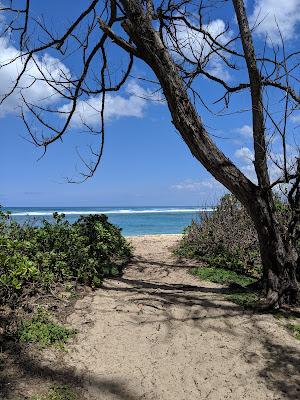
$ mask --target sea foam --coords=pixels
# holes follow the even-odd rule
[[[134,210],[130,209],[108,210],[78,210],[74,211],[64,210],[58,210],[36,211],[30,211],[14,212],[10,215],[15,216],[51,216],[54,212],[61,213],[68,215],[77,215],[100,214],[147,214],[170,213],[185,213],[208,212],[212,212],[214,208],[187,208],[183,209],[173,208],[167,208],[165,209],[152,209]]]

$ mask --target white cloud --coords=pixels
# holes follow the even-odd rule
[[[239,158],[240,159],[248,164],[252,163],[253,159],[254,161],[254,156],[251,150],[247,147],[243,147],[235,151],[235,157]]]
[[[257,25],[255,32],[261,36],[267,36],[269,40],[276,44],[280,44],[281,42],[280,36],[277,25],[280,27],[280,30],[285,40],[296,39],[296,29],[297,25],[300,21],[300,0],[285,0],[284,2],[279,0],[255,0],[254,5],[253,13],[250,17],[250,25]]]
[[[45,54],[41,57],[36,57],[28,63],[26,70],[13,93],[6,98],[0,108],[0,118],[9,113],[20,113],[20,110],[24,103],[22,95],[29,104],[44,106],[60,103],[63,97],[54,89],[57,89],[64,93],[68,84],[66,78],[71,78],[71,74],[69,70],[63,63],[47,54]],[[148,89],[142,88],[135,80],[131,80],[127,84],[124,95],[114,94],[106,94],[105,115],[106,119],[125,117],[135,117],[139,118],[143,116],[149,100],[159,104],[163,103],[162,95],[158,92],[152,92]],[[8,38],[0,38],[0,101],[12,90],[19,75],[23,68],[26,56],[22,56],[21,52],[11,44]],[[77,108],[72,120],[73,127],[81,125],[83,121],[92,126],[98,125],[100,120],[101,96],[91,96],[85,101],[79,100],[77,104]],[[60,107],[58,111],[69,112],[71,108],[70,103]],[[47,83],[47,79],[52,82],[52,86]],[[66,114],[62,114],[61,117],[66,117]]]
[[[237,127],[234,131],[242,135],[243,137],[248,138],[252,138],[253,136],[253,130],[252,126],[248,125],[243,125],[242,127],[238,128]]]
[[[247,163],[245,164],[240,166],[241,171],[249,178],[252,182],[257,183],[257,178],[254,166],[254,164],[247,164]]]
[[[122,95],[115,95],[107,93],[105,97],[105,116],[106,120],[123,117],[134,117],[139,118],[143,117],[149,101],[155,101],[156,104],[162,104],[163,102],[160,95],[142,87],[134,80],[131,80],[127,85],[125,90],[126,94]],[[75,113],[72,118],[72,126],[79,127],[84,123],[91,127],[99,126],[100,120],[100,115],[102,103],[102,95],[97,96],[91,96],[86,100],[82,100],[78,101]],[[71,102],[60,107],[59,111],[65,113],[71,112]],[[60,116],[66,117],[67,113]]]
[[[218,181],[213,178],[208,179],[199,181],[195,181],[190,179],[188,179],[180,183],[173,185],[172,188],[173,189],[181,191],[203,191],[203,190],[207,191],[224,189],[224,188]]]
[[[207,69],[207,73],[208,72],[215,77],[219,78],[226,82],[230,81],[231,80],[231,76],[228,69],[226,69],[226,67],[224,63],[221,60],[214,57],[213,56],[209,63],[209,68]]]
[[[252,182],[257,183],[257,178],[253,162],[254,158],[253,152],[247,147],[242,147],[235,152],[235,156],[239,159],[241,164],[238,166],[241,170]],[[269,174],[271,182],[273,182],[279,178],[283,176],[283,153],[279,151],[277,152],[270,152],[268,155],[268,162],[267,160]],[[286,149],[287,151],[286,155],[287,157],[287,168],[290,174],[295,173],[295,165],[296,157],[298,157],[297,149],[293,146],[287,145]]]
[[[70,75],[68,68],[58,60],[46,54],[40,58],[36,57],[28,63],[26,70],[19,83],[17,89],[1,104],[0,116],[4,116],[8,113],[17,113],[23,102],[21,95],[22,94],[28,103],[42,105],[50,104],[56,102],[60,97],[56,90],[47,83],[43,77],[43,73],[48,80],[65,81],[65,77]],[[25,57],[21,57],[21,53],[13,46],[9,42],[7,38],[0,38],[0,80],[1,84],[0,91],[0,99],[10,92],[14,85],[18,76],[22,70],[25,62]],[[56,88],[64,91],[65,89],[62,84],[57,83]]]
[[[201,33],[193,30],[188,27],[181,21],[176,24],[176,38],[184,55],[194,61],[199,61],[197,60],[205,61],[211,50],[210,46],[211,42],[209,38],[204,39],[204,35]],[[225,32],[226,28],[225,22],[221,19],[212,20],[209,24],[203,26],[204,31],[206,31],[215,39],[220,43],[224,45],[232,38],[232,32],[229,31]],[[215,52],[209,56],[209,60],[205,68],[209,73],[226,81],[230,80],[231,78],[227,68],[223,60]],[[167,43],[170,49],[174,51],[175,57],[179,57],[174,46],[170,38],[166,37]],[[228,55],[222,54],[224,56]]]
[[[241,147],[240,149],[236,150],[234,154],[236,158],[238,158],[239,159],[241,164],[239,165],[238,165],[241,170],[251,181],[255,183],[257,182],[257,178],[253,162],[254,158],[253,152],[247,147]]]

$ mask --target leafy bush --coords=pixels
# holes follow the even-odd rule
[[[194,221],[185,229],[183,238],[175,250],[175,254],[180,257],[195,258],[204,262],[207,267],[236,271],[239,274],[245,275],[258,279],[261,275],[262,271],[258,240],[256,231],[252,221],[245,209],[237,199],[232,195],[227,194],[221,199],[220,203],[213,212],[201,214],[201,219]],[[275,195],[276,217],[281,230],[284,235],[287,231],[291,213],[288,203]],[[300,240],[298,243],[298,250],[300,254]],[[198,271],[201,275],[205,272]]]
[[[76,332],[61,325],[53,321],[50,314],[47,311],[40,307],[35,314],[30,320],[26,320],[22,322],[19,328],[18,333],[18,338],[20,342],[27,343],[35,343],[41,346],[41,347],[45,347],[54,345],[58,347],[63,349],[69,338],[71,338]]]
[[[238,271],[240,273],[256,276],[260,275],[261,269],[260,258],[257,235],[252,222],[246,211],[236,199],[231,195],[225,195],[218,206],[215,211],[203,215],[200,221],[193,221],[191,225],[187,227],[183,238],[175,252],[179,256],[197,258],[206,262],[210,268],[221,268]]]
[[[71,224],[65,220],[63,214],[53,214],[54,223],[44,220],[42,226],[38,227],[28,224],[20,225],[11,219],[9,213],[0,212],[0,294],[2,302],[17,298],[25,291],[33,291],[40,287],[49,288],[56,283],[72,280],[98,288],[104,277],[120,273],[124,264],[128,261],[131,255],[131,249],[129,245],[121,234],[121,229],[108,222],[106,215],[89,215],[80,218],[75,224]]]

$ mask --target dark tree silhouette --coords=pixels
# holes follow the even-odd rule
[[[263,286],[269,307],[277,306],[285,302],[290,303],[299,300],[299,254],[296,246],[300,238],[299,230],[300,206],[300,159],[296,141],[292,158],[288,153],[288,120],[292,113],[299,108],[298,51],[287,54],[284,39],[278,25],[278,33],[282,43],[278,46],[268,46],[266,40],[260,49],[252,37],[255,27],[250,27],[247,14],[243,0],[204,2],[188,0],[93,0],[60,35],[41,18],[36,18],[32,13],[30,0],[23,1],[24,7],[20,8],[20,1],[2,1],[2,10],[7,21],[2,36],[12,35],[19,44],[19,51],[1,67],[19,62],[18,76],[8,92],[1,97],[2,106],[15,93],[23,100],[20,112],[33,143],[46,151],[50,144],[63,138],[70,127],[80,100],[86,101],[90,96],[99,96],[99,113],[100,129],[90,126],[89,121],[81,120],[86,130],[100,136],[98,151],[91,149],[91,161],[83,160],[86,170],[83,180],[93,175],[103,154],[106,98],[108,93],[120,90],[132,73],[132,67],[135,61],[146,63],[153,75],[151,82],[162,92],[170,111],[172,122],[195,158],[223,185],[238,198],[246,208],[254,223],[258,234],[263,268]],[[216,104],[225,104],[219,115],[223,115],[230,106],[232,96],[242,93],[250,99],[252,116],[255,181],[251,181],[214,143],[199,114],[199,104],[210,110],[201,87],[201,77],[208,79],[225,91]],[[39,72],[31,77],[30,85],[34,85],[37,80],[45,82],[58,97],[67,101],[69,105],[64,108],[30,102],[26,97],[25,77],[33,66]],[[41,67],[39,57],[48,51],[62,61],[76,50],[81,55],[79,72],[70,73],[67,69],[59,68],[59,73]],[[239,31],[235,37],[228,25],[214,33],[207,16],[233,5]],[[285,231],[278,224],[273,192],[279,188],[285,191],[290,209],[290,218]],[[117,77],[112,71],[112,47],[127,59],[127,65]],[[235,83],[243,76],[244,81],[232,85],[211,67],[211,61],[236,74]],[[278,136],[282,145],[281,159],[275,159],[270,148],[270,131]],[[282,111],[279,119],[272,111],[272,100],[275,90],[279,92]],[[274,178],[270,172],[270,162],[277,166],[277,173]],[[239,73],[240,68],[245,68],[247,73]],[[60,118],[52,118],[59,113]]]

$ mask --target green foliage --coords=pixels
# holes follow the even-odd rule
[[[251,309],[255,308],[259,300],[259,299],[256,293],[246,292],[241,292],[237,293],[233,293],[225,297],[230,301],[243,307],[247,309]]]
[[[284,320],[285,318],[285,317],[284,313],[280,310],[278,311],[277,309],[276,311],[272,313],[274,318],[278,320]]]
[[[289,324],[288,326],[291,331],[296,339],[299,340],[300,340],[300,324],[296,324],[298,323],[294,324]]]
[[[105,276],[120,274],[123,265],[130,259],[132,249],[121,234],[121,230],[113,224],[109,223],[105,215],[90,215],[82,217],[73,225],[66,221],[63,214],[53,214],[54,223],[44,220],[42,226],[38,227],[28,224],[20,225],[11,219],[9,213],[0,212],[0,293],[2,300],[20,296],[24,289],[33,290],[39,287],[47,288],[56,283],[72,280],[98,288]]]
[[[90,215],[82,217],[74,224],[67,223],[63,214],[53,214],[54,223],[44,220],[42,226],[33,226],[29,224],[20,225],[11,219],[9,213],[0,212],[0,295],[2,300],[7,301],[11,298],[19,297],[24,290],[32,291],[39,287],[47,288],[58,282],[75,281],[97,287],[101,284],[105,276],[120,274],[123,266],[129,259],[131,255],[131,249],[129,245],[121,234],[121,229],[108,222],[106,215]]]
[[[216,268],[224,268],[255,277],[259,276],[261,272],[260,256],[258,242],[256,232],[252,222],[246,211],[236,199],[231,195],[225,195],[222,199],[216,210],[201,217],[201,221],[193,221],[191,225],[187,228],[183,238],[175,252],[178,256],[196,258],[206,262],[209,267]]]
[[[67,343],[68,339],[72,337],[76,332],[61,325],[53,321],[50,314],[43,308],[39,307],[36,312],[32,319],[23,321],[20,326],[18,332],[18,338],[20,342],[25,343],[35,343],[42,347],[42,348],[54,345],[57,347],[64,349],[64,345]]]
[[[272,313],[273,317],[278,320],[289,320],[297,318],[298,316],[297,312],[295,312],[291,310],[274,310]]]
[[[121,234],[121,229],[110,223],[105,215],[89,215],[80,218],[75,224],[74,226],[80,237],[84,237],[89,250],[89,256],[98,262],[96,264],[101,266],[103,276],[104,275],[118,275],[121,271],[120,266],[131,257],[131,247]],[[95,270],[97,273],[97,265]],[[99,275],[96,273],[95,277]]]
[[[202,279],[217,283],[224,284],[229,284],[234,283],[244,287],[256,281],[254,278],[236,273],[236,272],[221,268],[203,267],[199,267],[201,268],[196,268],[192,270],[193,274]]]
[[[47,393],[40,395],[31,396],[28,400],[75,400],[78,398],[77,397],[72,389],[65,385],[61,385],[59,386],[52,386]]]
[[[192,222],[184,231],[183,238],[176,249],[175,254],[180,257],[195,258],[205,262],[209,267],[216,268],[222,268],[236,271],[257,278],[261,276],[262,271],[258,239],[256,230],[252,221],[244,207],[241,204],[233,195],[227,194],[220,201],[220,203],[214,211],[209,213],[201,214],[201,218]],[[283,233],[286,232],[291,216],[291,211],[287,202],[275,195],[274,198],[276,216],[279,226]]]

